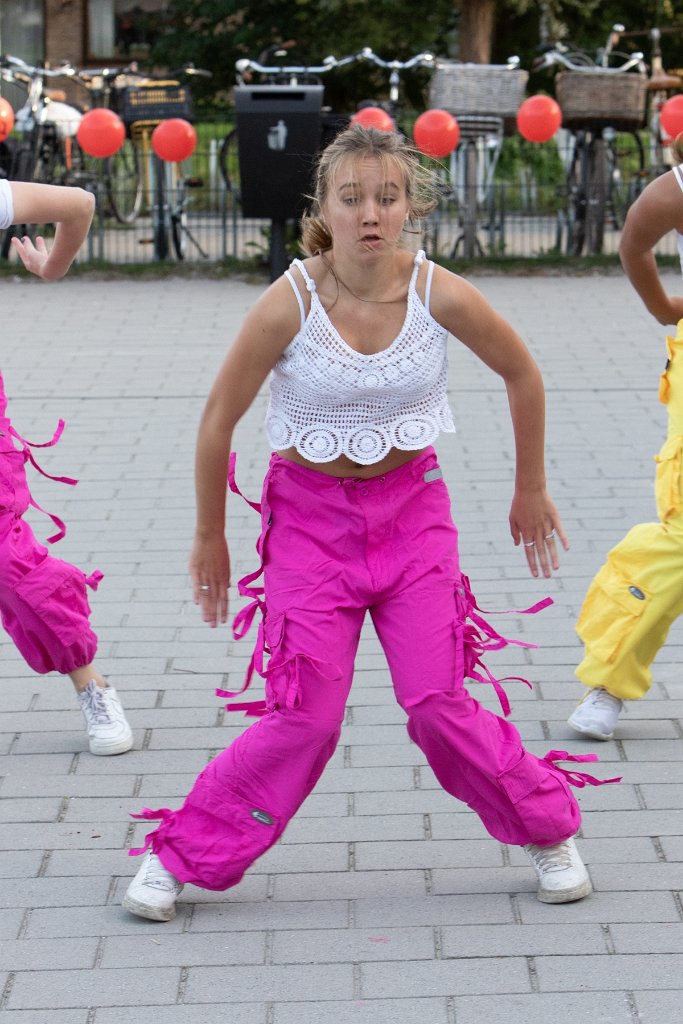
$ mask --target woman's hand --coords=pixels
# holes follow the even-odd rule
[[[35,245],[27,235],[20,239],[15,236],[11,239],[11,244],[26,269],[40,278],[44,278],[44,270],[49,258],[49,254],[45,240],[40,236],[36,237]]]
[[[551,571],[560,568],[557,547],[559,541],[565,551],[569,550],[569,543],[563,529],[559,515],[554,504],[545,490],[534,492],[515,492],[510,513],[510,529],[515,545],[523,544],[528,564],[532,575],[537,578],[540,570],[545,578],[551,577]]]
[[[219,622],[224,625],[227,621],[228,607],[228,590],[230,583],[230,564],[227,543],[224,535],[218,535],[209,539],[196,535],[189,561],[189,571],[192,579],[194,603],[200,606],[203,620],[214,629]]]

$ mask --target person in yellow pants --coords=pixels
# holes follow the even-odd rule
[[[613,734],[625,701],[641,699],[652,683],[651,664],[667,638],[671,624],[683,613],[683,416],[683,296],[668,296],[659,277],[653,250],[662,235],[675,230],[683,269],[683,173],[678,165],[651,183],[630,209],[622,235],[620,255],[624,269],[649,311],[663,324],[677,324],[676,336],[667,338],[668,360],[660,381],[659,397],[668,407],[668,437],[656,458],[655,496],[659,521],[635,525],[607,555],[607,560],[590,585],[576,627],[586,649],[575,675],[589,689],[568,720],[573,730],[595,739],[608,740]]]

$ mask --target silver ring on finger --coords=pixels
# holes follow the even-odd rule
[[[524,542],[524,547],[526,548],[530,548],[534,547],[536,543],[535,540],[530,540],[532,541]]]
[[[202,592],[210,592],[210,588],[211,589],[209,585],[200,585],[198,589]]]
[[[546,534],[544,538],[547,542],[548,541],[555,539],[556,534],[554,528],[547,536]]]

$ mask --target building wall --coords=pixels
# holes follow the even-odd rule
[[[44,0],[45,12],[45,59],[52,64],[56,64],[63,60],[72,61],[76,66],[86,64],[85,41],[86,7],[87,0]]]

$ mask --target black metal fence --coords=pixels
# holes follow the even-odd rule
[[[458,155],[439,164],[443,200],[422,226],[422,238],[415,238],[433,258],[504,259],[617,252],[625,209],[656,172],[646,169],[642,154],[627,137],[619,149],[607,150],[598,193],[586,191],[580,156],[576,155],[575,136],[567,134],[537,147],[518,138],[505,138],[500,145],[482,137],[467,165]],[[174,228],[181,241],[184,261],[205,264],[234,259],[267,263],[272,250],[273,226],[271,219],[243,216],[240,200],[239,169],[235,163],[227,183],[220,167],[221,137],[214,137],[200,145],[192,157],[180,166],[182,179],[195,179],[182,198],[169,193],[164,214],[168,236],[168,255],[161,257],[156,241],[159,224],[151,163],[141,212],[132,224],[120,224],[111,216],[103,184],[99,185],[98,213],[79,260],[117,264],[134,264],[177,259],[172,237]],[[600,220],[599,238],[581,237],[581,217]],[[286,223],[286,243],[293,256],[296,249],[296,220]],[[660,252],[675,255],[675,238],[662,240]],[[264,167],[265,181],[269,186],[268,167]]]

